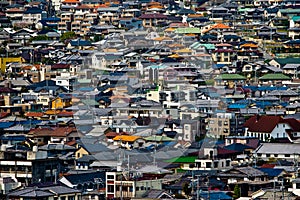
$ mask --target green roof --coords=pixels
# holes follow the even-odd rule
[[[245,12],[251,9],[249,8],[241,8],[237,10],[239,11],[237,12]]]
[[[213,44],[200,44],[203,46],[208,50],[214,50],[215,49],[215,45]]]
[[[164,162],[173,163],[194,163],[197,158],[196,156],[181,156],[183,157],[178,157],[167,160]]]
[[[163,142],[172,141],[175,139],[165,136],[148,136],[150,137],[146,137],[145,139],[146,141],[150,141]]]
[[[199,34],[201,33],[200,28],[177,28],[175,31],[175,33],[182,34]]]
[[[246,80],[246,77],[243,76],[238,74],[222,74],[218,76],[214,79],[217,80]]]
[[[287,14],[291,13],[295,14],[296,13],[300,13],[300,9],[280,9],[278,10],[282,13],[287,13]]]
[[[291,58],[275,58],[274,60],[282,66],[286,65],[287,64],[300,64],[300,58],[295,58],[289,57]]]
[[[259,80],[291,80],[291,78],[285,75],[280,73],[275,73],[277,74],[267,74],[259,78]]]
[[[81,102],[86,105],[89,106],[95,106],[99,105],[99,103],[93,99],[82,99]]]
[[[292,21],[299,21],[300,20],[300,16],[293,16],[292,19]]]

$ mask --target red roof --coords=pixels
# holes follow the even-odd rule
[[[254,116],[253,116],[244,123],[244,126],[247,127],[250,132],[271,133],[278,123],[283,121],[283,118],[279,116],[262,116],[256,115]]]
[[[0,87],[0,93],[16,93],[19,92],[15,90],[7,87]]]
[[[138,18],[143,19],[167,19],[167,16],[162,14],[156,13],[152,14],[143,14]]]
[[[62,111],[57,115],[60,117],[72,117],[74,113],[75,112],[69,111]]]
[[[10,113],[6,112],[0,112],[0,119],[4,118],[10,115]]]
[[[293,131],[300,131],[300,122],[297,120],[293,118],[287,118],[289,119],[284,119],[283,122],[284,123],[290,124],[289,125]]]
[[[237,152],[238,151],[232,150],[231,150],[223,148],[218,147],[217,150],[217,154],[220,155],[221,155],[236,154]]]
[[[51,69],[69,69],[70,68],[70,64],[55,64],[51,66]]]
[[[273,164],[264,164],[260,167],[263,168],[273,168],[277,165]]]

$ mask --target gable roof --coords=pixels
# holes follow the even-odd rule
[[[271,133],[272,131],[278,123],[283,121],[283,118],[279,116],[264,116],[254,115],[244,123],[244,127],[247,127],[250,132],[256,132]]]
[[[280,175],[284,170],[285,169],[281,169],[267,168],[258,168],[259,170],[265,173],[269,176],[272,177],[276,177]]]
[[[105,172],[103,171],[98,171],[96,172],[92,172],[73,174],[64,175],[64,178],[68,180],[72,185],[75,185],[82,184],[82,185],[86,183],[93,183],[95,182],[95,178],[101,178],[104,183],[105,179]]]
[[[291,79],[290,77],[285,75],[281,73],[276,73],[274,74],[267,74],[259,78],[259,80],[291,80]]]

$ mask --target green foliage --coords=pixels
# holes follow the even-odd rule
[[[238,198],[241,196],[240,188],[239,185],[235,185],[234,190],[233,198],[237,199]]]
[[[75,32],[71,31],[67,32],[64,32],[61,36],[60,40],[63,42],[67,41],[65,40],[75,39],[76,37],[76,36]]]
[[[103,39],[105,37],[102,35],[95,35],[94,38],[94,42],[97,42]]]
[[[210,79],[205,81],[206,85],[214,85],[214,79]]]
[[[40,35],[30,38],[29,42],[30,40],[30,42],[35,41],[48,40],[49,38],[45,35]]]

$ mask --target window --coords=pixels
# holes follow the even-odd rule
[[[114,191],[114,185],[108,185],[107,187],[107,191],[111,193],[115,192]]]
[[[206,168],[211,168],[212,163],[210,162],[206,162]]]
[[[69,195],[68,200],[75,200],[75,196],[70,196]]]
[[[266,157],[270,157],[270,154],[266,154]]]
[[[278,157],[278,154],[274,154],[274,157]]]
[[[290,154],[285,154],[285,157],[290,157]]]
[[[114,179],[114,175],[107,175],[107,179],[112,179],[113,180]]]

